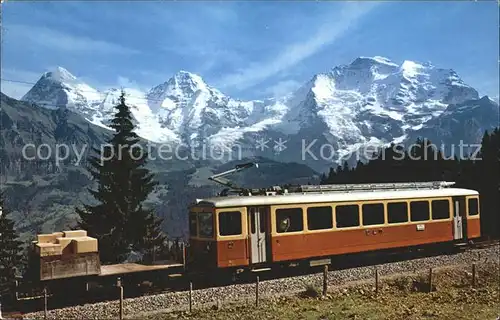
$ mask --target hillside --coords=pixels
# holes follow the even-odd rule
[[[77,113],[66,109],[49,109],[12,99],[2,94],[0,116],[2,123],[0,144],[2,188],[6,190],[7,202],[24,240],[36,233],[45,233],[70,228],[78,218],[74,212],[75,206],[93,201],[86,189],[93,184],[86,170],[86,159],[93,147],[100,148],[112,132],[90,123]],[[243,159],[223,164],[204,161],[179,160],[174,157],[169,160],[158,157],[148,162],[148,166],[155,174],[159,185],[148,201],[165,220],[164,229],[172,237],[184,236],[187,231],[187,205],[196,198],[214,195],[223,188],[207,180],[210,175],[232,168],[237,163],[251,161]],[[239,184],[263,187],[282,183],[317,182],[320,174],[301,164],[283,164],[267,159],[259,158],[254,160],[265,163],[259,169],[243,172],[235,177]],[[61,155],[65,155],[63,145],[69,146],[70,154],[64,161],[56,161],[55,150],[61,150]],[[45,159],[47,147],[40,148],[44,143],[54,151],[45,161],[33,154],[34,150],[41,150],[42,159]],[[184,156],[188,150],[179,151],[179,155]],[[23,147],[31,145],[26,151],[23,157]],[[157,150],[152,146],[152,154],[158,154]]]

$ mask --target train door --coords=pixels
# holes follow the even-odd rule
[[[466,213],[466,206],[465,197],[454,197],[453,199],[454,211],[453,209],[454,214],[453,219],[453,228],[454,240],[465,240],[467,233],[466,226],[467,222]]]
[[[264,207],[249,207],[249,229],[250,241],[251,263],[254,264],[262,263],[267,261],[268,233],[268,220],[269,222],[268,208]]]

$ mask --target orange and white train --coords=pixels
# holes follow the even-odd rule
[[[311,264],[330,264],[330,258],[337,255],[442,243],[465,243],[480,236],[480,214],[479,193],[474,190],[450,187],[452,182],[426,182],[422,183],[401,183],[301,186],[293,190],[269,191],[259,194],[224,196],[198,200],[189,208],[190,243],[188,261],[190,265],[207,269],[230,268],[260,270],[266,269],[278,263],[307,261]]]
[[[299,265],[312,266],[332,264],[332,259],[347,254],[416,247],[465,244],[481,236],[480,223],[480,194],[474,190],[452,187],[454,182],[383,183],[373,184],[321,185],[306,185],[291,187],[276,187],[265,189],[246,189],[237,187],[221,176],[255,166],[250,162],[209,178],[228,187],[217,197],[196,200],[188,209],[189,233],[189,245],[182,247],[175,261],[157,262],[153,265],[126,263],[100,266],[97,238],[88,237],[84,230],[38,235],[38,241],[34,242],[37,280],[48,284],[71,278],[82,279],[87,289],[89,281],[112,281],[117,278],[140,279],[154,275],[173,277],[206,273],[211,274],[233,275],[246,271],[263,271],[288,265]]]

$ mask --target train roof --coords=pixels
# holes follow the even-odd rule
[[[197,205],[207,205],[217,207],[232,207],[247,206],[270,205],[300,204],[305,203],[342,202],[351,201],[382,200],[400,199],[440,197],[478,195],[479,193],[474,190],[458,188],[444,188],[442,189],[412,190],[356,191],[357,192],[326,192],[304,193],[293,193],[278,195],[237,196],[216,197],[197,200]]]

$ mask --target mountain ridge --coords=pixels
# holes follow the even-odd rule
[[[23,240],[27,240],[35,234],[48,233],[73,227],[78,217],[75,211],[75,206],[96,203],[86,188],[95,187],[91,176],[86,169],[91,148],[105,145],[112,136],[112,132],[92,124],[76,112],[66,109],[49,109],[14,99],[0,93],[0,191],[5,191],[7,202]],[[239,159],[223,163],[209,163],[203,160],[196,161],[176,159],[165,160],[157,157],[156,151],[151,150],[157,159],[147,161],[146,165],[154,175],[158,185],[146,204],[149,208],[154,208],[158,215],[166,220],[163,229],[173,238],[188,234],[186,210],[189,203],[196,199],[215,195],[222,187],[209,180],[209,176],[243,162],[256,161],[260,163],[259,168],[240,173],[235,180],[241,186],[265,187],[285,183],[316,183],[319,179],[319,173],[302,164],[290,163],[282,163],[263,158]],[[49,148],[53,151],[49,157],[39,158],[35,157],[35,149],[41,150]],[[70,152],[67,158],[64,150],[61,155],[64,159],[56,159],[54,151],[58,150],[59,146],[68,146]],[[27,145],[31,146],[24,153],[23,148]]]
[[[249,156],[260,154],[254,143],[261,136],[268,138],[281,137],[297,141],[306,136],[316,136],[321,138],[323,144],[329,143],[339,156],[329,162],[336,162],[360,148],[369,145],[381,146],[404,140],[418,133],[429,120],[436,119],[451,105],[480,99],[478,91],[465,83],[453,69],[439,68],[428,62],[424,63],[406,60],[398,64],[385,57],[370,57],[358,57],[349,64],[336,66],[325,72],[317,74],[296,90],[280,98],[252,100],[240,100],[227,95],[206,83],[201,76],[182,69],[166,81],[146,91],[127,89],[129,103],[132,107],[132,113],[137,122],[137,132],[139,136],[157,143],[182,144],[199,150],[203,146],[231,151],[235,147],[243,147]],[[101,92],[91,87],[88,98],[83,91],[84,85],[66,74],[63,70],[57,70],[71,80],[54,86],[41,78],[22,99],[36,103],[52,101],[52,105],[72,109],[81,114],[90,122],[106,128],[111,116],[111,109],[119,93],[116,88]],[[307,166],[313,166],[317,170],[326,169],[325,164],[306,162]],[[100,93],[100,100],[96,99],[96,92]]]

